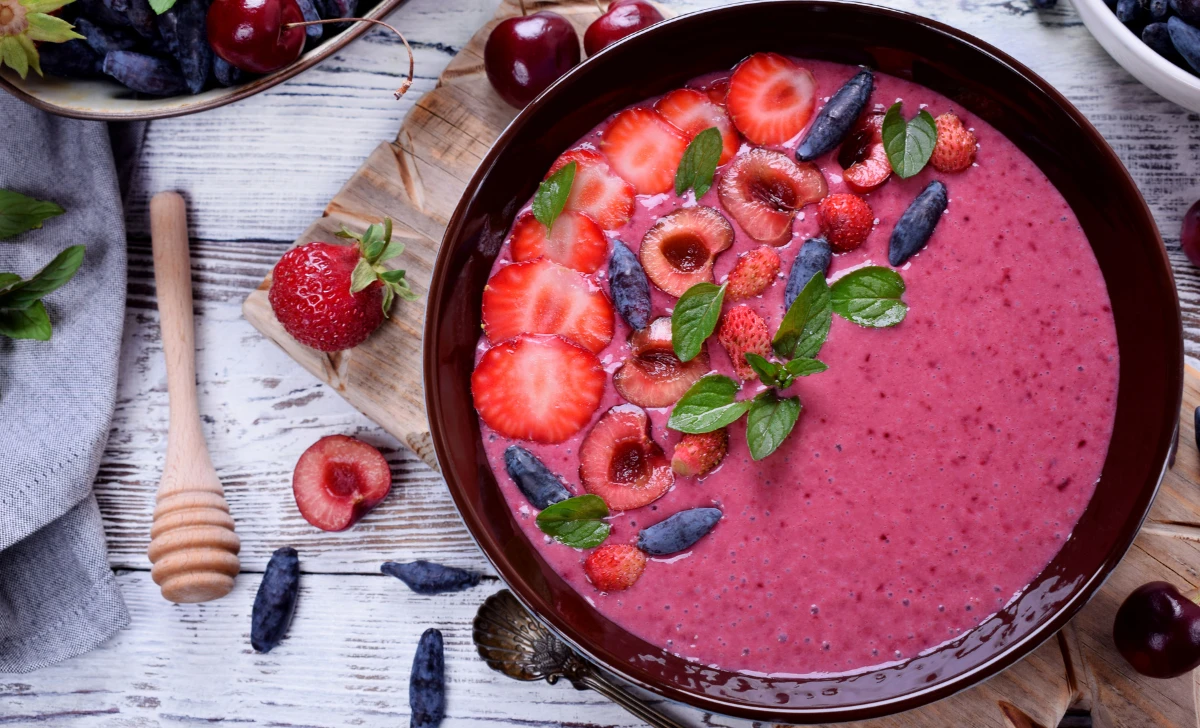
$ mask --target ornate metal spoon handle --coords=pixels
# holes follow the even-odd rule
[[[594,670],[589,670],[578,678],[577,683],[595,690],[626,710],[655,728],[685,728],[682,724],[656,710],[628,692],[621,686],[613,682],[606,676]]]

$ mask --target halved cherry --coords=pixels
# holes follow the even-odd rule
[[[584,273],[593,273],[604,264],[608,256],[608,241],[599,225],[586,215],[572,211],[564,211],[557,218],[549,231],[530,211],[521,215],[514,224],[510,247],[513,260],[519,262],[544,257],[551,261]]]
[[[606,412],[597,422],[584,440],[580,448],[580,479],[586,491],[602,498],[613,512],[645,506],[664,495],[674,483],[674,475],[669,461],[660,446],[651,439],[649,428],[649,418],[643,410],[633,405],[619,405]]]
[[[716,255],[733,245],[734,233],[732,226],[716,209],[704,205],[677,209],[661,217],[644,236],[639,252],[639,258],[648,277],[658,288],[673,296],[679,297],[694,284],[713,281],[712,267]]]
[[[603,155],[592,149],[575,149],[563,153],[555,162],[547,174],[547,178],[571,161],[577,164],[574,180],[564,210],[586,214],[604,229],[611,230],[619,228],[629,221],[633,213],[635,193],[634,187],[613,173]]]
[[[843,179],[848,187],[855,192],[862,194],[876,189],[886,182],[892,171],[883,142],[881,129],[884,115],[880,113],[871,113],[846,138],[838,152],[838,161],[843,169]]]
[[[718,165],[723,165],[733,158],[739,148],[740,142],[738,134],[722,107],[712,102],[706,94],[695,89],[683,88],[670,92],[658,100],[655,105],[655,110],[674,126],[683,131],[689,140],[708,128],[717,128],[722,137],[723,146]]]
[[[630,337],[631,355],[613,375],[613,384],[617,391],[628,401],[643,407],[657,408],[672,406],[697,381],[711,370],[707,351],[702,348],[700,354],[688,362],[681,362],[674,352],[672,341],[671,318],[663,317],[654,321],[644,329],[633,333]]]
[[[752,239],[775,245],[785,245],[791,238],[794,213],[805,205],[823,198],[828,192],[827,182],[817,166],[811,163],[797,163],[784,154],[766,149],[755,149],[736,158],[723,173],[718,188],[719,199],[723,207]]]

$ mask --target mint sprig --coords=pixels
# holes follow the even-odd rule
[[[746,428],[747,441],[753,460],[761,460],[774,452],[792,431],[801,411],[802,407],[799,396],[781,397],[772,388],[762,392],[751,401]]]
[[[749,352],[744,355],[747,362],[759,377],[760,381],[766,386],[784,390],[790,387],[798,377],[802,377],[823,372],[828,368],[826,364],[816,359],[810,358],[797,358],[781,364],[769,360],[753,352]]]
[[[694,383],[675,405],[667,423],[667,427],[683,433],[698,434],[710,432],[729,425],[741,417],[749,407],[749,402],[735,399],[741,387],[729,377],[718,374],[709,374]]]
[[[361,256],[351,274],[351,293],[358,293],[378,281],[383,282],[384,294],[382,307],[386,318],[396,295],[407,301],[419,300],[419,295],[412,290],[407,280],[405,270],[394,270],[386,268],[383,263],[399,256],[405,251],[405,244],[392,240],[393,224],[391,218],[385,218],[382,224],[372,224],[360,235],[343,226],[336,235],[341,238],[357,240]]]
[[[577,168],[577,163],[573,161],[565,165],[541,183],[533,199],[532,210],[535,218],[545,226],[548,232],[564,208],[572,187]]]
[[[603,499],[593,494],[574,497],[552,504],[538,514],[535,521],[539,529],[560,543],[576,548],[585,549],[598,546],[606,540],[611,529],[611,525],[602,520],[610,515],[608,507]]]
[[[926,165],[932,154],[937,138],[937,128],[935,120],[927,110],[921,109],[913,119],[905,122],[901,111],[902,103],[897,101],[887,111],[883,119],[881,131],[885,150],[894,172],[901,178],[907,178],[916,175]]]
[[[694,190],[696,199],[700,198],[711,188],[716,168],[723,150],[723,139],[719,130],[714,126],[702,131],[691,140],[680,161],[675,178],[675,191],[678,196],[683,196],[689,187]]]
[[[44,220],[63,214],[65,209],[53,202],[38,200],[10,190],[0,189],[0,240],[6,240],[29,230],[41,228]]]
[[[727,284],[719,286],[712,283],[703,282],[691,286],[678,300],[671,317],[672,343],[675,354],[683,362],[690,361],[700,353],[704,342],[714,331],[719,320]]]
[[[900,299],[906,289],[903,278],[892,269],[879,266],[867,266],[853,271],[838,279],[830,289],[830,298],[833,311],[844,318],[862,326],[876,328],[890,327],[900,323],[906,317],[908,306]]]
[[[798,357],[807,358],[815,357],[827,338],[832,318],[830,291],[823,272],[818,271],[811,277],[787,311],[772,341],[772,348],[781,357],[794,358]]]
[[[51,323],[42,299],[64,285],[74,276],[81,264],[84,256],[84,245],[67,247],[40,271],[26,281],[14,273],[0,273],[0,335],[15,339],[49,340],[52,332]]]

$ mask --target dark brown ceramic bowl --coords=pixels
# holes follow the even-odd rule
[[[851,3],[786,1],[743,4],[678,17],[641,32],[574,69],[520,114],[481,163],[447,229],[429,295],[424,366],[427,404],[436,451],[451,492],[470,531],[505,582],[530,609],[580,651],[608,669],[663,696],[710,711],[767,721],[807,723],[870,718],[915,707],[972,685],[1014,663],[1065,624],[1088,599],[1127,551],[1152,501],[1172,450],[1182,395],[1181,317],[1170,267],[1152,217],[1127,171],[1099,134],[1070,103],[1039,77],[995,48],[942,24],[902,12]],[[849,676],[812,679],[772,679],[712,669],[687,662],[633,636],[600,615],[541,559],[521,532],[486,462],[469,386],[480,322],[481,291],[508,227],[557,155],[608,115],[625,106],[671,89],[702,73],[730,67],[745,56],[761,50],[867,66],[932,88],[996,127],[1033,159],[1069,201],[1093,247],[1109,289],[1118,331],[1120,379],[1115,430],[1095,496],[1061,551],[1017,601],[953,644],[900,665]]]

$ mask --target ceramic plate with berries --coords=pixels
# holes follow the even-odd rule
[[[406,0],[393,0],[179,0],[0,0],[0,87],[29,103],[58,115],[97,120],[145,120],[184,115],[222,106],[258,93],[308,69],[345,46]],[[253,29],[250,34],[234,34],[234,28]]]

